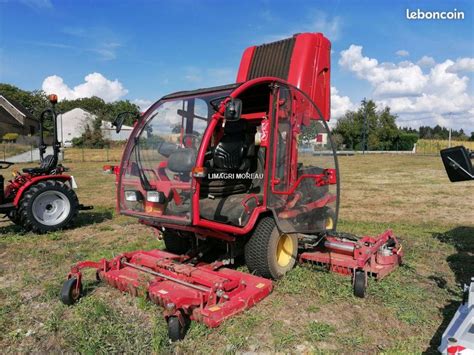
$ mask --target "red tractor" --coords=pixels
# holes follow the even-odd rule
[[[12,222],[36,233],[44,233],[58,230],[66,227],[74,221],[80,209],[91,209],[80,204],[73,188],[77,187],[73,177],[65,174],[66,168],[57,163],[60,147],[57,137],[57,118],[55,107],[57,100],[57,95],[49,95],[51,107],[42,112],[39,122],[40,126],[39,146],[40,158],[40,167],[24,168],[22,172],[14,171],[12,180],[4,188],[4,177],[0,174],[0,214],[5,214]],[[53,119],[53,133],[52,154],[45,156],[47,147],[44,141],[44,121],[49,117]],[[0,169],[7,169],[15,163],[0,160]]]
[[[364,296],[368,276],[382,277],[400,263],[401,251],[399,243],[390,230],[378,237],[365,237],[359,240],[336,234],[339,199],[339,179],[336,153],[327,123],[330,116],[330,42],[322,34],[303,33],[284,40],[247,49],[243,55],[236,83],[222,86],[170,94],[159,100],[138,120],[125,148],[117,181],[117,209],[122,214],[138,218],[140,222],[154,228],[163,239],[167,250],[138,251],[119,255],[111,260],[87,261],[76,264],[70,272],[61,292],[61,299],[66,304],[73,304],[81,294],[81,269],[91,267],[96,269],[98,278],[124,291],[145,296],[164,307],[171,340],[183,338],[190,319],[202,322],[211,327],[217,326],[225,319],[253,305],[271,292],[272,284],[270,280],[282,277],[300,260],[327,265],[334,271],[353,276],[355,291],[358,296]],[[224,267],[235,263],[239,258],[244,259],[251,275]],[[125,114],[116,119],[117,131],[121,127]]]

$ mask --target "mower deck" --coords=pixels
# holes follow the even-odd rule
[[[391,230],[388,230],[376,237],[366,236],[356,239],[349,239],[343,236],[326,236],[313,250],[302,253],[299,258],[300,262],[308,262],[326,267],[331,271],[344,275],[353,277],[354,292],[357,297],[364,297],[367,284],[367,278],[370,276],[376,279],[381,279],[386,276],[401,264],[403,255],[402,247]]]
[[[128,292],[135,296],[145,296],[155,303],[164,307],[164,318],[177,317],[183,326],[188,319],[201,322],[210,327],[216,327],[226,319],[253,306],[267,296],[272,291],[272,282],[267,279],[225,268],[221,262],[215,262],[210,264],[200,263],[193,265],[188,257],[176,255],[160,250],[137,251],[120,255],[109,261],[104,259],[99,262],[82,261],[73,267],[68,277],[69,280],[74,279],[78,280],[74,286],[78,295],[81,288],[81,270],[85,268],[95,268],[99,279],[124,292]],[[67,303],[75,300],[68,300],[63,298],[63,302]]]

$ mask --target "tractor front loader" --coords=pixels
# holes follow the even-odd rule
[[[82,268],[95,268],[98,278],[123,291],[143,295],[164,308],[171,340],[182,339],[190,320],[202,322],[211,327],[252,306],[272,291],[272,279],[282,278],[300,260],[326,265],[330,269],[352,277],[356,295],[364,296],[368,276],[383,278],[401,262],[402,253],[401,246],[390,230],[377,237],[349,238],[336,232],[339,201],[339,174],[336,152],[327,122],[330,117],[330,41],[320,33],[302,33],[281,41],[247,48],[243,55],[235,84],[174,93],[161,98],[142,115],[135,126],[124,152],[117,178],[117,209],[122,214],[138,218],[140,222],[153,228],[164,241],[166,250],[139,251],[122,254],[110,260],[80,262],[72,267],[61,293],[62,302],[73,304],[81,294]],[[228,267],[243,258],[250,273],[235,271]],[[124,119],[123,114],[115,123],[118,131]]]

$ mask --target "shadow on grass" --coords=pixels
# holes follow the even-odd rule
[[[433,237],[444,243],[449,244],[455,247],[456,253],[449,256],[446,259],[455,276],[456,283],[461,286],[470,282],[471,277],[474,277],[474,227],[468,227],[460,226],[444,233],[434,233]],[[447,290],[454,297],[443,307],[442,312],[443,320],[430,342],[430,346],[425,353],[437,353],[437,347],[439,346],[443,332],[445,331],[461,302],[461,287],[457,293],[455,290]],[[429,277],[441,288],[446,288],[447,283],[445,279],[434,275]]]
[[[96,211],[80,212],[77,218],[73,224],[66,229],[74,229],[83,227],[104,222],[113,218],[113,212],[110,210],[103,210],[101,211]],[[25,229],[18,225],[16,225],[7,218],[3,219],[0,219],[0,235],[6,234],[10,234],[23,235],[29,232],[25,230]]]
[[[72,227],[73,228],[79,228],[94,224],[101,223],[107,220],[111,220],[113,217],[113,213],[111,210],[93,211],[80,212],[77,218]]]
[[[0,219],[0,235],[5,234],[26,234],[25,230],[21,227],[17,225],[16,225],[7,218],[3,219]]]

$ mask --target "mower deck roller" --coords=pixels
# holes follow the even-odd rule
[[[177,317],[183,329],[190,320],[201,322],[210,327],[217,327],[226,319],[253,306],[268,295],[272,289],[272,281],[267,279],[225,268],[221,262],[207,264],[203,263],[191,264],[189,257],[177,255],[160,250],[137,251],[120,255],[109,261],[104,259],[99,262],[84,261],[79,263],[72,268],[67,280],[63,287],[62,300],[65,304],[73,304],[80,296],[82,277],[81,270],[85,268],[96,268],[98,278],[123,292],[127,292],[135,296],[144,296],[164,308],[164,315],[171,327],[176,323],[169,318]],[[175,340],[182,338],[173,334],[174,330],[170,328],[170,339]],[[77,282],[70,282],[71,278]]]

